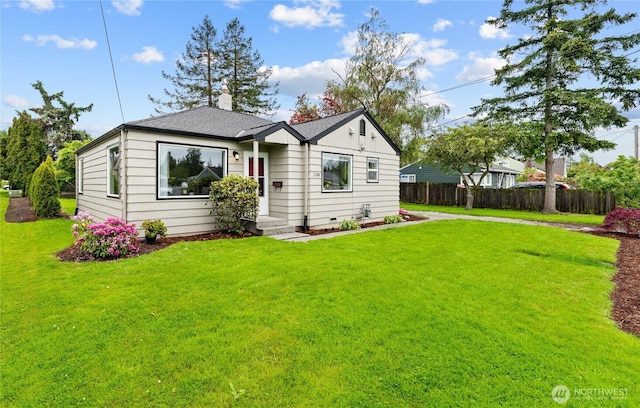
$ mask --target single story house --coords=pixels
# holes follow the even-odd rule
[[[405,183],[427,182],[449,184],[463,184],[462,176],[457,172],[453,170],[444,170],[438,165],[421,162],[417,162],[400,168],[400,182]],[[517,175],[524,173],[520,170],[509,167],[509,162],[505,160],[501,160],[490,167],[489,172],[483,179],[480,186],[484,188],[507,188],[517,183]],[[479,180],[483,172],[481,171],[471,174],[475,181]]]
[[[208,195],[210,183],[229,174],[251,176],[259,182],[259,218],[279,219],[289,226],[311,229],[336,227],[345,219],[376,221],[387,215],[399,214],[399,184],[398,175],[400,151],[366,110],[362,109],[297,125],[277,122],[225,109],[203,106],[181,112],[124,123],[77,150],[77,211],[88,211],[96,220],[118,217],[139,227],[144,219],[162,219],[171,235],[187,235],[204,233],[216,230]]]

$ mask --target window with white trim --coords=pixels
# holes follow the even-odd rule
[[[157,194],[158,198],[181,198],[190,197],[199,198],[208,197],[210,189],[211,182],[222,179],[226,174],[227,170],[226,165],[227,149],[200,146],[165,143],[158,143],[157,151],[158,155],[158,170],[157,174],[158,180],[158,187]]]
[[[400,177],[400,182],[403,183],[416,183],[416,175],[414,174],[401,174]]]
[[[78,166],[76,182],[78,190],[78,193],[82,194],[83,193],[84,185],[84,158],[79,158],[78,161],[77,168]]]
[[[322,192],[352,192],[352,167],[353,156],[349,155],[330,153],[322,153],[323,175]]]
[[[120,191],[120,156],[119,145],[115,145],[107,148],[107,196],[112,197],[119,197]]]
[[[372,182],[377,183],[379,180],[379,159],[377,158],[367,158],[367,182]]]
[[[480,184],[478,184],[482,187],[490,187],[492,184],[492,175],[491,173],[487,173]],[[474,183],[477,184],[479,180],[482,175],[482,173],[473,173],[472,176],[474,182],[472,183],[470,179],[469,181],[468,175],[465,175],[465,176],[469,182],[469,185],[473,187]],[[461,183],[463,183],[462,178],[461,179]]]

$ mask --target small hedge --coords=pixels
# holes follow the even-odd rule
[[[211,215],[215,217],[219,228],[226,231],[240,234],[244,233],[247,220],[256,218],[259,204],[259,200],[256,193],[259,184],[251,178],[237,175],[228,175],[220,180],[212,182],[209,195],[212,205]]]
[[[46,160],[36,169],[31,178],[28,189],[28,195],[32,203],[35,212],[38,217],[48,218],[60,216],[61,207],[59,199],[60,192],[53,165],[53,161],[49,155]]]

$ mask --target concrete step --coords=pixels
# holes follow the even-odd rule
[[[270,236],[295,232],[295,226],[289,226],[288,220],[272,217],[259,216],[257,220],[248,222],[247,228],[249,231],[257,235]]]
[[[256,231],[257,235],[268,236],[273,236],[283,234],[290,234],[295,232],[295,227],[286,225],[284,226],[280,226],[261,228]]]

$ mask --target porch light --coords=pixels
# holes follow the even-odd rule
[[[232,154],[236,161],[238,161],[240,157],[240,156],[239,152],[234,150]]]

